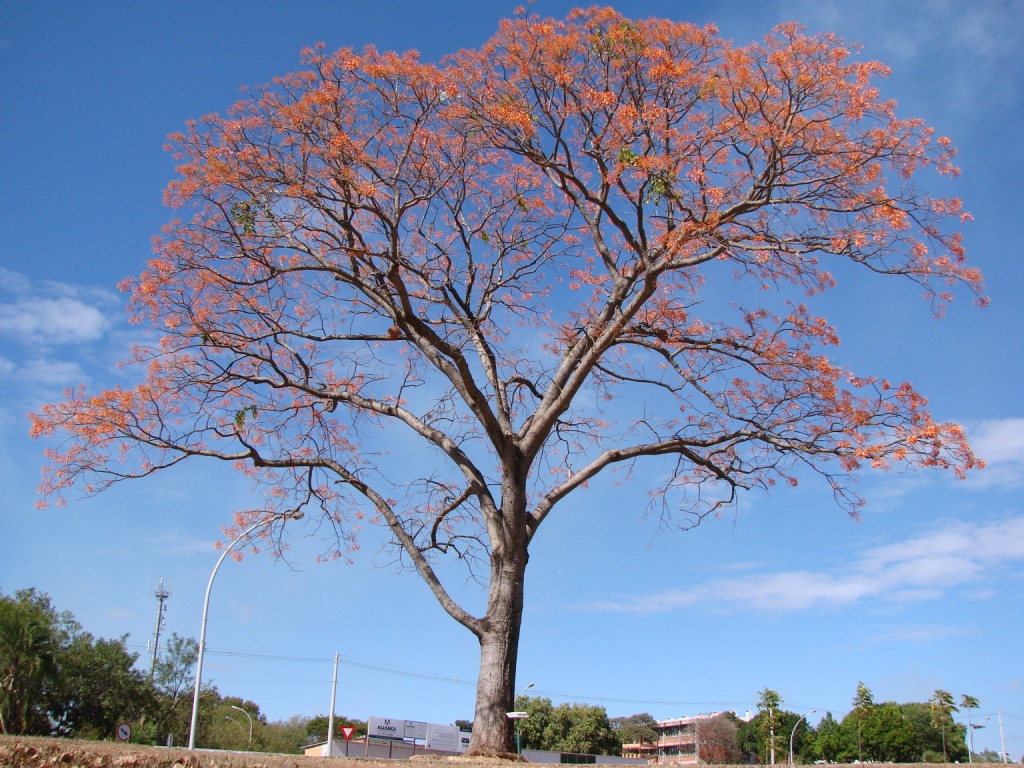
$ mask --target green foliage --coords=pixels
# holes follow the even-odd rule
[[[952,694],[942,689],[936,689],[929,702],[931,710],[931,721],[933,726],[941,731],[942,737],[942,746],[943,762],[949,762],[949,746],[947,737],[955,725],[951,714],[959,711],[954,702]]]
[[[621,751],[621,742],[610,722],[604,707],[582,704],[564,703],[555,708],[549,698],[521,696],[515,700],[515,709],[529,713],[529,717],[517,722],[522,739],[523,748],[604,755],[619,755]]]
[[[648,744],[658,742],[658,731],[656,727],[656,720],[648,713],[641,713],[625,717],[614,718],[610,720],[611,725],[622,744]]]
[[[851,754],[856,755],[856,744],[851,744],[848,732],[834,718],[831,712],[827,712],[819,724],[814,735],[812,756],[816,760],[823,760],[829,763],[838,762],[845,762]]]
[[[18,591],[13,598],[0,594],[0,732],[18,734],[45,734],[49,732],[46,692],[49,683],[57,678],[58,660],[64,636],[58,617],[47,596],[38,594],[33,590]]]
[[[143,672],[135,667],[137,655],[126,650],[127,635],[115,640],[94,639],[89,633],[80,633],[64,648],[59,661],[60,674],[50,698],[50,713],[55,734],[90,739],[108,739],[112,737],[119,722],[136,722],[155,707],[155,695]]]
[[[306,744],[312,744],[326,742],[330,718],[326,715],[318,715],[308,719],[305,725]],[[366,721],[355,719],[342,715],[335,714],[334,739],[340,740],[339,729],[344,726],[351,726],[356,728],[353,738],[358,738],[365,735],[367,731],[367,725]]]
[[[0,732],[16,734],[72,736],[84,738],[111,738],[118,722],[137,720],[152,704],[151,691],[142,673],[133,667],[138,657],[126,649],[126,636],[116,640],[97,640],[83,629],[69,612],[57,613],[48,596],[30,589],[19,591],[11,598],[0,593]]]
[[[780,759],[782,755],[788,748],[788,743],[784,748],[780,730],[779,707],[783,700],[777,691],[766,688],[759,693],[758,710],[758,742],[759,750],[755,753],[764,763],[772,763],[776,761],[771,759],[774,753],[776,760]]]
[[[164,645],[164,651],[153,667],[153,681],[157,702],[149,728],[146,733],[145,741],[159,745],[178,744],[187,744],[188,740],[194,692],[194,671],[198,656],[198,644],[195,639],[182,637],[173,632]],[[201,716],[203,704],[211,702],[211,692],[204,692],[200,698]]]
[[[875,762],[913,762],[918,754],[918,748],[915,730],[911,724],[905,720],[902,707],[892,702],[873,707],[861,723],[862,735],[862,745],[864,760]]]

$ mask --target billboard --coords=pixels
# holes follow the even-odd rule
[[[410,739],[423,740],[427,738],[428,723],[419,721],[409,721],[401,719],[369,717],[367,735],[371,738],[376,738],[396,740]]]
[[[393,741],[422,740],[427,749],[457,753],[467,751],[470,736],[469,732],[462,732],[458,726],[434,724],[418,721],[410,721],[393,718],[369,717],[367,723],[367,736],[372,739],[384,739]]]
[[[428,749],[452,752],[461,752],[461,734],[460,729],[456,726],[450,726],[430,724],[427,729],[427,733],[425,747]]]

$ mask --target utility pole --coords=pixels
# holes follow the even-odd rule
[[[161,577],[158,585],[153,594],[158,600],[158,608],[152,648],[152,659],[149,680],[152,684],[158,656],[160,634],[164,625],[164,617],[163,617],[165,602],[170,595],[169,590],[165,588],[163,577]]]
[[[331,702],[330,713],[328,723],[327,744],[324,756],[329,757],[333,756],[334,725],[335,719],[336,697],[338,674],[338,666],[340,658],[340,654],[336,652],[334,659],[333,677],[331,693]],[[348,746],[346,743],[346,757],[347,755]],[[367,745],[370,739],[367,736]]]
[[[1001,752],[1004,764],[1008,764],[1008,753],[1006,750],[1002,716],[1003,715],[1001,708],[998,712],[998,718],[1000,734],[1001,748]]]

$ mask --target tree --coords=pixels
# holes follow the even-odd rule
[[[891,702],[878,705],[874,705],[857,720],[858,732],[861,738],[859,748],[865,760],[872,762],[894,762],[898,763],[913,762],[920,752],[914,728],[906,719],[900,706]]]
[[[0,732],[13,734],[71,736],[79,738],[112,738],[118,722],[137,720],[153,707],[153,696],[144,674],[134,667],[139,655],[127,651],[127,636],[114,640],[97,639],[85,631],[70,612],[58,612],[47,595],[28,589],[19,591],[11,598],[0,593]]]
[[[641,713],[625,717],[611,718],[610,723],[622,744],[652,744],[658,742],[659,734],[656,726],[658,722],[648,713]]]
[[[758,726],[757,730],[762,750],[757,753],[766,763],[775,764],[777,748],[781,745],[780,720],[779,706],[783,702],[780,696],[776,691],[765,688],[759,693],[758,710]]]
[[[959,711],[954,702],[952,694],[942,689],[936,689],[929,702],[931,709],[931,721],[933,726],[942,732],[942,742],[943,762],[949,762],[947,743],[947,727],[954,725],[952,713]]]
[[[310,718],[302,715],[295,715],[288,719],[267,723],[262,727],[263,741],[262,746],[264,751],[272,753],[293,754],[303,754],[304,747],[311,743],[307,734],[307,724]]]
[[[125,721],[136,722],[153,710],[156,702],[153,690],[144,672],[136,667],[138,654],[127,651],[128,635],[115,640],[95,639],[88,632],[78,632],[62,650],[58,660],[59,673],[53,684],[49,710],[52,732],[57,735],[88,739],[113,739],[118,724]]]
[[[739,747],[737,738],[738,728],[736,718],[729,713],[723,713],[707,718],[701,718],[698,725],[698,757],[700,762],[707,764],[727,765],[740,764],[743,756]]]
[[[869,717],[875,706],[872,693],[863,682],[859,682],[855,696],[853,700],[853,714],[857,724],[858,761],[862,762],[864,753],[863,748],[863,723],[865,718]]]
[[[830,763],[846,761],[850,754],[856,755],[856,748],[851,746],[848,736],[843,728],[834,718],[830,712],[826,712],[825,716],[818,725],[814,740],[815,757]]]
[[[553,717],[554,707],[550,699],[542,697],[518,696],[514,701],[514,710],[526,712],[528,716],[519,720],[515,726],[520,736],[522,747],[529,749],[549,749],[552,742],[550,726]]]
[[[187,744],[191,722],[191,710],[194,692],[193,685],[195,678],[194,672],[198,657],[198,642],[194,638],[183,637],[173,632],[165,644],[163,653],[157,660],[153,669],[153,685],[158,698],[157,708],[154,716],[152,740],[158,744]],[[204,705],[210,705],[210,696],[205,692],[200,692],[201,713],[205,711]]]
[[[577,703],[563,703],[555,708],[549,698],[521,696],[515,700],[515,709],[527,712],[529,716],[520,720],[518,726],[522,739],[523,748],[588,754],[619,755],[622,743],[609,721],[604,707]]]
[[[961,738],[947,738],[941,726],[935,724],[935,711],[930,700],[929,702],[908,702],[900,705],[905,719],[915,730],[918,751],[915,757],[919,762],[935,762],[967,760],[968,754],[963,745],[963,733],[959,731],[961,727],[950,720],[946,725],[946,734],[950,733]],[[946,740],[946,757],[943,756],[943,744]]]
[[[432,66],[413,54],[307,50],[304,70],[257,90],[222,116],[205,117],[171,138],[181,178],[169,184],[166,200],[183,213],[166,227],[146,270],[125,284],[134,318],[159,330],[159,344],[134,352],[145,382],[92,394],[79,389],[33,416],[33,435],[68,439],[49,449],[42,490],[55,497],[76,483],[89,494],[200,457],[229,461],[268,489],[265,508],[238,512],[236,527],[264,518],[269,543],[291,509],[314,509],[337,531],[337,556],[349,556],[363,521],[382,528],[448,614],[480,642],[480,665],[471,753],[508,753],[529,546],[560,501],[612,470],[649,466],[656,512],[667,526],[691,527],[749,490],[796,483],[805,471],[821,475],[842,507],[856,515],[855,469],[912,466],[952,469],[960,476],[977,464],[958,426],[934,422],[915,389],[845,370],[827,357],[839,336],[808,304],[835,283],[829,262],[907,278],[921,286],[940,312],[954,283],[980,292],[980,275],[966,265],[960,236],[949,228],[963,215],[959,200],[930,197],[918,181],[926,169],[955,175],[952,147],[917,120],[900,120],[872,83],[886,68],[857,60],[831,35],[806,35],[795,23],[780,26],[762,42],[736,48],[710,28],[655,19],[631,21],[608,9],[590,8],[558,21],[523,16],[504,22],[489,42]],[[476,616],[454,600],[435,565],[445,555],[463,561],[487,589],[486,608]],[[737,305],[726,305],[701,286],[727,280],[731,268]],[[376,427],[420,461],[382,457]]]
[[[329,725],[329,717],[325,715],[319,715],[309,719],[305,727],[305,731],[309,744],[326,742]],[[335,714],[335,739],[340,738],[338,728],[345,726],[351,726],[356,728],[352,737],[356,738],[367,735],[367,725],[366,721],[354,719],[341,715]]]
[[[59,653],[64,640],[63,623],[46,596],[31,589],[17,591],[13,598],[0,594],[0,733],[41,735],[50,733],[47,693],[57,675]]]
[[[973,754],[973,734],[974,730],[985,726],[973,723],[971,714],[973,710],[979,708],[980,704],[979,700],[975,697],[963,693],[961,696],[960,708],[967,711],[968,723],[966,732],[967,738],[967,747],[969,754]]]

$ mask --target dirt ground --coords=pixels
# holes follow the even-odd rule
[[[404,765],[415,768],[510,768],[517,763],[498,759],[417,757],[410,761],[390,761],[362,758],[331,758],[290,755],[175,749],[142,746],[115,742],[95,742],[25,737],[0,736],[0,768],[400,768]],[[928,765],[927,768],[944,768],[937,765]]]
[[[416,758],[411,762],[389,761],[361,758],[333,758],[257,753],[241,753],[210,750],[197,750],[151,747],[113,742],[98,742],[26,737],[0,736],[0,767],[5,768],[399,768],[403,765],[418,768],[490,768],[513,765],[506,761],[458,758]]]

